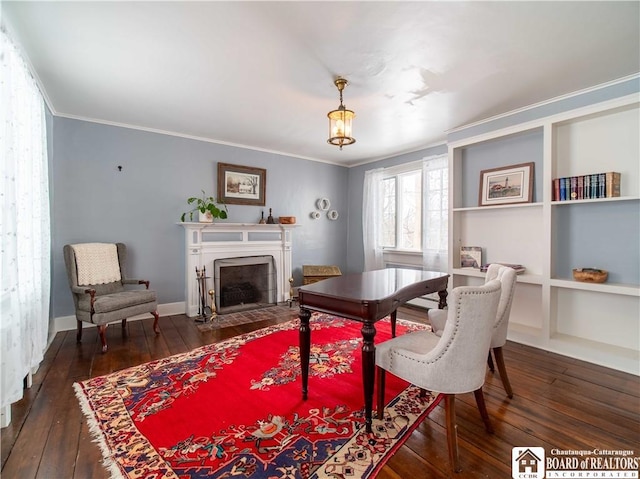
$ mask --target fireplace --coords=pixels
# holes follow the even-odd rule
[[[179,223],[185,230],[185,312],[189,317],[197,317],[202,304],[198,282],[195,272],[204,268],[206,272],[204,289],[205,293],[215,290],[215,305],[218,313],[225,313],[221,309],[221,286],[217,283],[219,275],[214,264],[221,260],[235,260],[246,258],[269,257],[269,260],[261,262],[257,269],[267,269],[265,284],[257,287],[244,280],[233,280],[236,284],[225,290],[225,307],[236,302],[235,307],[248,307],[250,303],[257,307],[264,304],[275,304],[287,302],[290,297],[290,281],[292,270],[292,232],[298,225],[223,223]],[[244,264],[228,264],[229,273],[233,275],[235,266],[248,266]],[[207,306],[211,301],[207,293],[205,299]],[[267,290],[268,294],[260,291]]]
[[[277,276],[274,258],[270,255],[218,259],[214,261],[214,271],[215,297],[217,312],[221,314],[259,308],[277,304],[277,295],[276,286]]]

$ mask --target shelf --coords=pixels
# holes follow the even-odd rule
[[[452,270],[452,274],[462,276],[475,277],[479,277],[483,278],[486,276],[486,272],[483,272],[477,269],[469,268],[455,268]],[[517,281],[522,283],[535,284],[542,284],[542,276],[540,275],[528,274],[524,273],[524,274],[517,275]]]
[[[502,205],[486,206],[469,207],[457,208],[453,208],[452,212],[473,211],[483,211],[501,209],[527,208],[536,207],[542,207],[542,202],[536,202],[534,203],[523,203]]]
[[[507,339],[511,341],[536,347],[539,347],[542,339],[542,329],[520,324],[510,321],[508,328],[508,334]]]
[[[550,338],[549,345],[549,349],[554,352],[590,362],[636,375],[640,375],[640,352],[636,350],[581,338],[564,334],[555,334]]]
[[[634,196],[624,196],[620,197],[611,197],[607,198],[587,199],[571,200],[561,201],[552,201],[551,204],[553,206],[568,205],[585,204],[589,204],[605,202],[628,201],[636,201],[640,200],[640,197]]]
[[[215,230],[232,230],[236,231],[243,230],[266,230],[291,229],[301,226],[297,224],[285,224],[277,223],[273,224],[245,223],[231,223],[215,222],[211,223],[199,222],[178,222],[177,224],[182,226],[186,229],[200,230],[204,229]]]
[[[566,279],[550,279],[550,285],[554,287],[578,290],[598,292],[631,296],[640,297],[640,286],[636,285],[609,283],[592,283],[582,282]]]
[[[452,286],[477,285],[484,281],[486,274],[477,269],[459,267],[461,245],[482,247],[483,263],[505,262],[522,264],[528,269],[516,278],[520,285],[516,288],[512,305],[508,335],[509,340],[635,374],[640,376],[640,271],[639,267],[640,221],[638,206],[640,199],[640,94],[629,95],[463,139],[449,144],[450,182],[450,216],[449,245]],[[478,180],[483,171],[523,162],[533,162],[535,166],[533,202],[490,206],[477,206]],[[553,179],[603,171],[603,161],[607,162],[606,171],[621,172],[621,197],[557,201],[552,201]],[[610,272],[609,282],[598,284],[574,281],[571,271],[579,265],[595,265]]]

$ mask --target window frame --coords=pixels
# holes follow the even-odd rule
[[[421,174],[421,197],[424,190],[424,178],[422,172],[422,160],[421,160],[390,167],[384,168],[382,182],[394,178],[396,183],[395,224],[395,247],[379,245],[384,253],[391,253],[406,256],[420,256],[423,254],[422,235],[423,223],[422,219],[423,214],[422,210],[419,219],[420,235],[420,247],[417,249],[411,249],[398,247],[400,237],[402,229],[401,226],[402,222],[401,217],[398,213],[401,209],[401,203],[398,199],[399,186],[400,184],[399,178],[404,175],[417,172]]]

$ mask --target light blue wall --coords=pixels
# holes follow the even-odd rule
[[[292,259],[295,284],[302,283],[302,264],[335,264],[346,270],[348,169],[344,167],[229,146],[143,131],[57,117],[48,117],[52,122],[51,144],[52,250],[52,308],[54,318],[74,314],[61,250],[65,244],[91,241],[127,243],[129,250],[129,276],[149,278],[161,304],[184,301],[184,229],[177,224],[182,213],[188,210],[186,199],[204,190],[210,195],[217,195],[217,162],[267,168],[266,207],[229,205],[229,222],[258,222],[262,211],[272,208],[274,216],[296,216],[299,227],[294,230]],[[313,221],[309,216],[318,197],[328,197],[340,214],[338,220],[331,221],[324,217]]]
[[[569,204],[556,206],[553,226],[555,230],[556,250],[555,278],[572,279],[572,269],[584,267],[606,269],[609,273],[608,282],[640,285],[640,246],[636,240],[640,235],[640,209],[637,201],[628,201],[624,202],[607,202],[591,204],[587,208]]]
[[[464,149],[462,153],[463,158],[461,175],[463,179],[463,188],[460,207],[478,207],[481,171],[510,165],[534,162],[534,172],[533,202],[542,201],[543,181],[543,136],[542,127],[538,129],[499,139],[493,141],[470,146]]]
[[[274,216],[295,215],[300,226],[294,233],[293,260],[295,284],[301,284],[301,265],[306,264],[337,264],[344,272],[361,272],[364,265],[362,242],[362,198],[364,174],[368,169],[394,166],[447,152],[446,144],[347,169],[343,167],[262,152],[135,130],[48,116],[53,126],[50,136],[52,219],[52,309],[54,317],[74,314],[61,252],[63,244],[84,241],[124,241],[131,249],[130,274],[148,277],[158,292],[161,304],[184,301],[184,237],[182,228],[176,224],[182,212],[187,211],[186,198],[197,194],[203,189],[214,196],[216,191],[216,164],[220,162],[267,168],[267,207],[229,205],[230,222],[257,222],[263,209],[266,217],[271,206]],[[635,78],[450,133],[447,141],[454,141],[640,91],[640,81]],[[328,197],[340,214],[338,221],[311,220],[309,216],[318,197]],[[534,133],[514,139],[528,156],[536,156],[541,147]],[[541,168],[536,169],[536,198],[540,198]],[[476,197],[478,186],[469,184],[465,188],[473,191],[465,196]],[[636,270],[624,274],[638,276]],[[118,172],[117,165],[123,166],[123,172]],[[558,265],[563,271],[568,265]]]

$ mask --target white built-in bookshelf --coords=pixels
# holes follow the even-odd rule
[[[460,246],[482,246],[484,263],[505,262],[525,265],[526,273],[519,276],[510,320],[509,339],[514,341],[640,375],[640,176],[640,96],[635,94],[454,142],[449,143],[450,193],[449,269],[452,273],[452,287],[484,282],[484,272],[460,267]],[[527,162],[535,162],[534,198],[532,203],[478,207],[479,175],[482,170]],[[621,197],[563,201],[552,201],[553,178],[608,172],[621,172]],[[573,281],[572,268],[589,267],[609,270],[608,282],[600,284]]]

